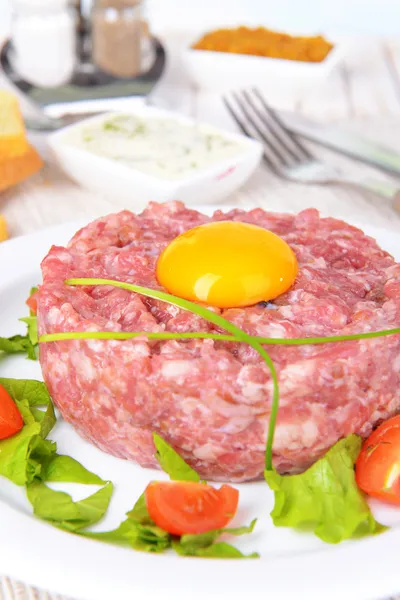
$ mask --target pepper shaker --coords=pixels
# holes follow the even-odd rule
[[[142,0],[94,0],[92,12],[92,60],[98,67],[106,73],[121,78],[130,78],[140,74],[142,67],[142,40],[145,33],[144,29],[142,8],[143,4]]]
[[[11,35],[12,47],[12,60],[14,68],[21,77],[33,85],[41,87],[54,87],[62,85],[68,82],[72,76],[77,63],[76,48],[76,31],[75,18],[70,8],[68,0],[15,0]]]

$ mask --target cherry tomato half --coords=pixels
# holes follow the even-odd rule
[[[34,292],[26,301],[26,303],[33,315],[36,315],[37,313],[37,292]]]
[[[4,439],[12,436],[22,429],[23,425],[23,419],[16,405],[6,390],[0,384],[0,439]]]
[[[400,504],[400,415],[388,420],[381,424],[369,437],[364,443],[356,463],[356,481],[360,489],[371,496],[392,504]]]
[[[177,535],[202,533],[212,530],[225,527],[234,516],[238,507],[239,492],[234,488],[228,485],[222,485],[218,490],[206,484],[194,482],[175,481],[159,482],[149,483],[145,491],[145,497],[148,511],[151,518],[158,526],[172,534]]]

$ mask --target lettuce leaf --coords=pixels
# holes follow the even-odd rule
[[[51,399],[48,390],[43,382],[35,380],[4,378],[0,378],[0,383],[8,392],[14,401],[19,401],[26,400],[29,404],[30,407],[41,406],[47,406],[51,403]]]
[[[186,534],[181,536],[180,541],[181,547],[188,552],[188,555],[200,548],[205,548],[213,544],[216,540],[219,537],[223,534],[227,534],[235,536],[239,536],[252,533],[257,521],[255,518],[249,526],[244,526],[236,528],[223,528],[199,534]]]
[[[248,555],[244,555],[235,547],[225,542],[217,542],[216,540],[223,534],[228,534],[236,536],[252,533],[256,523],[256,518],[250,525],[237,528],[227,528],[219,529],[199,534],[188,534],[181,536],[179,540],[174,540],[172,544],[173,549],[181,556],[193,556],[215,558],[256,558],[260,556],[256,553]]]
[[[143,525],[128,517],[117,529],[106,532],[78,532],[84,536],[95,540],[127,547],[144,552],[159,553],[163,552],[171,546],[171,536],[165,531],[153,524]]]
[[[17,485],[24,485],[32,481],[37,477],[42,479],[42,463],[56,453],[56,444],[48,440],[44,440],[41,435],[41,424],[35,421],[27,425],[16,435],[10,438],[0,441],[0,475],[4,476],[12,481]]]
[[[157,434],[153,432],[153,440],[157,450],[155,455],[161,467],[169,476],[171,480],[190,481],[199,482],[200,478],[196,471],[189,466],[180,455]]]
[[[0,382],[10,394],[17,406],[24,420],[24,427],[18,434],[0,442],[0,474],[8,478],[18,485],[22,485],[32,482],[36,479],[52,482],[70,482],[88,484],[104,485],[105,481],[84,467],[72,457],[56,454],[57,445],[46,439],[56,422],[56,418],[53,405],[44,383],[33,380],[0,379]],[[42,405],[47,406],[46,411],[38,409]]]
[[[51,457],[50,461],[43,465],[44,466],[42,476],[43,481],[50,482],[67,482],[91,485],[104,485],[106,482],[97,475],[88,470],[76,460],[69,456],[55,454]]]
[[[0,353],[2,352],[6,354],[25,353],[30,360],[37,360],[37,355],[36,351],[38,344],[38,338],[37,319],[30,310],[30,316],[28,317],[18,319],[27,325],[27,334],[24,336],[20,335],[16,335],[8,338],[0,337]],[[36,288],[32,288],[31,293],[38,290]]]
[[[128,536],[129,545],[136,550],[147,552],[154,552],[158,553],[162,552],[171,546],[171,538],[170,534],[159,527],[151,524],[141,524],[130,519],[131,530]]]
[[[81,534],[96,540],[130,547],[136,550],[147,552],[153,552],[158,553],[162,552],[171,546],[171,537],[169,533],[156,526],[149,516],[146,505],[144,494],[142,494],[134,506],[132,510],[127,513],[127,518],[117,529],[106,532],[82,532]]]
[[[144,492],[139,498],[135,504],[132,510],[127,513],[127,516],[133,520],[143,524],[154,524],[150,517],[148,512]]]
[[[30,407],[30,411],[36,421],[40,423],[41,427],[40,434],[44,440],[49,434],[52,430],[56,423],[56,418],[52,402],[50,402],[45,412],[35,407]],[[21,403],[17,401],[16,403],[19,408]]]
[[[363,442],[359,436],[353,434],[336,443],[323,457],[302,474],[289,476],[281,476],[274,470],[265,470],[265,479],[275,496],[275,504],[271,514],[274,525],[311,530],[323,541],[334,544],[348,539],[382,532],[385,528],[376,522],[363,495],[355,482],[354,466]]]
[[[27,496],[32,505],[35,516],[47,521],[60,528],[73,532],[88,527],[97,523],[102,519],[108,508],[113,491],[113,485],[110,481],[98,491],[86,498],[80,501],[74,502],[68,493],[53,490],[40,481],[36,480],[27,485]]]
[[[20,317],[19,321],[24,322],[27,326],[27,334],[28,338],[33,346],[37,346],[38,344],[38,335],[37,318],[38,317],[30,315],[32,316],[21,318]]]
[[[113,490],[113,485],[104,481],[97,475],[89,471],[72,457],[58,455],[56,444],[46,439],[56,422],[54,408],[45,384],[34,380],[21,380],[0,378],[0,382],[15,402],[24,420],[24,427],[18,434],[0,442],[0,473],[18,485],[26,485],[28,498],[33,507],[34,514],[60,528],[73,532],[90,526],[101,520],[108,508]],[[51,490],[44,482],[67,482],[102,485],[101,489],[82,501],[74,502],[68,493]],[[38,406],[46,406],[46,411],[40,410]]]
[[[20,335],[16,335],[8,338],[4,337],[0,337],[0,353],[9,354],[25,353],[29,359],[36,360],[36,353],[33,345],[28,335],[24,336]]]
[[[225,542],[217,542],[209,546],[196,548],[189,551],[182,546],[178,540],[173,540],[172,547],[179,556],[194,556],[204,558],[218,558],[231,559],[254,558],[259,558],[258,553],[252,553],[248,555],[243,554],[239,549]]]
[[[12,481],[17,485],[24,485],[27,481],[32,481],[34,477],[40,473],[40,469],[34,460],[30,461],[36,439],[40,436],[40,424],[35,421],[29,424],[26,424],[18,434],[5,440],[0,441],[0,475],[4,476]]]
[[[8,392],[16,404],[24,420],[24,428],[13,437],[0,441],[0,474],[6,477],[18,485],[23,485],[43,476],[42,468],[43,464],[48,463],[56,452],[56,444],[45,439],[53,427],[56,421],[54,410],[50,397],[44,384],[34,380],[20,380],[0,378],[0,383]],[[46,411],[41,411],[37,407],[41,405],[47,406]]]
[[[116,545],[126,547],[130,547],[130,542],[129,540],[131,536],[132,530],[134,527],[134,522],[129,519],[125,519],[115,530],[113,530],[102,532],[82,531],[76,532],[81,536],[85,537],[102,542]]]
[[[8,354],[25,353],[30,360],[37,360],[38,335],[37,322],[37,318],[30,310],[30,316],[18,319],[27,325],[27,334],[23,336],[21,335],[16,335],[8,338],[4,337],[0,337],[0,353]],[[37,288],[32,288],[31,293],[37,291]]]

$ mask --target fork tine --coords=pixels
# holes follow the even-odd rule
[[[264,152],[263,155],[263,159],[268,166],[270,170],[280,177],[282,177],[282,173],[271,160],[268,155]]]
[[[249,110],[246,98],[242,99],[239,93],[231,93],[236,102],[258,136],[259,140],[269,149],[272,154],[272,156],[279,164],[275,164],[275,168],[284,167],[290,167],[290,162],[285,155],[279,146],[273,143],[273,137],[266,134],[269,130],[267,132],[263,131],[255,121],[254,117]],[[269,158],[271,162],[271,154]]]
[[[230,104],[228,100],[227,96],[222,96],[222,99],[227,109],[239,127],[245,135],[249,137],[253,137],[250,131],[250,130],[239,116],[238,114]]]
[[[281,119],[277,114],[267,103],[264,97],[261,93],[258,88],[253,88],[253,92],[259,99],[263,107],[280,130],[285,133],[287,137],[292,143],[302,154],[304,158],[311,160],[314,158],[308,150],[286,126]]]
[[[253,136],[250,130],[246,125],[238,114],[229,102],[227,97],[223,95],[222,99],[228,111],[231,115],[243,133],[247,136],[253,138]],[[275,164],[271,161],[264,151],[263,156],[264,160],[272,171],[278,174],[278,171]]]
[[[293,142],[291,134],[274,120],[269,117],[269,113],[267,113],[258,107],[251,94],[248,90],[244,90],[243,94],[258,119],[268,131],[271,136],[275,137],[279,145],[288,153],[295,163],[304,162],[304,160],[310,160],[302,151],[301,152]]]

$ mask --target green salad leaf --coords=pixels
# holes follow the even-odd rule
[[[80,535],[95,540],[102,542],[121,546],[126,547],[130,547],[130,538],[132,535],[132,531],[135,527],[135,522],[129,519],[125,519],[116,529],[113,530],[102,532],[82,531],[76,532]]]
[[[32,505],[34,513],[37,517],[50,522],[57,527],[73,532],[88,527],[97,523],[103,518],[108,508],[113,491],[113,485],[110,481],[98,491],[86,498],[80,501],[74,502],[69,494],[51,489],[41,481],[34,480],[27,485],[27,496]]]
[[[101,541],[130,547],[136,550],[147,552],[154,552],[158,553],[162,552],[171,546],[171,538],[170,534],[157,526],[150,518],[147,508],[144,494],[142,494],[137,501],[132,510],[127,513],[127,518],[117,529],[107,532],[85,532],[82,534],[91,538]]]
[[[49,406],[51,403],[51,399],[48,390],[43,382],[35,380],[4,378],[0,378],[0,383],[8,392],[14,401],[18,401],[27,400],[30,407],[43,406]]]
[[[56,450],[56,444],[46,439],[56,423],[54,408],[45,384],[34,380],[21,380],[0,378],[0,382],[15,402],[24,420],[24,427],[19,433],[10,438],[0,441],[0,474],[10,479],[18,485],[22,485],[33,482],[36,478],[42,481],[57,482],[70,482],[86,484],[104,485],[106,482],[96,475],[90,472],[77,461],[69,456],[57,455]],[[46,411],[40,410],[37,406],[47,406]]]
[[[48,393],[43,383],[32,380],[20,380],[0,378],[0,383],[8,392],[16,404],[22,416],[24,423],[22,430],[12,437],[0,441],[0,474],[11,480],[18,485],[23,485],[43,476],[42,465],[48,462],[56,452],[56,444],[46,439],[46,437],[54,425],[56,420],[53,407]],[[48,406],[45,412],[36,407],[40,405]]]
[[[12,481],[17,485],[23,485],[33,480],[35,476],[39,475],[41,469],[33,455],[36,443],[40,436],[40,423],[34,422],[25,425],[21,431],[13,437],[0,441],[0,475],[4,476]]]
[[[38,334],[37,317],[32,315],[28,317],[20,318],[19,320],[27,325],[28,333],[27,332],[28,338],[33,346],[37,346],[38,344]]]
[[[227,534],[235,536],[239,536],[252,533],[256,524],[257,519],[254,519],[249,526],[244,526],[236,528],[223,528],[199,534],[190,534],[182,535],[179,541],[182,550],[188,555],[195,555],[197,550],[207,548],[216,542],[217,539],[223,534]]]
[[[190,548],[184,548],[178,540],[173,540],[172,547],[179,556],[194,556],[204,558],[242,559],[243,558],[259,558],[259,553],[252,553],[248,555],[243,554],[239,549],[225,542],[217,542],[206,547]]]
[[[259,558],[259,553],[252,553],[247,556],[235,547],[223,541],[216,541],[223,534],[227,534],[236,536],[253,533],[256,522],[256,518],[250,525],[237,528],[227,528],[219,529],[199,534],[189,534],[181,536],[180,539],[173,540],[172,546],[176,553],[182,556],[192,556],[214,558]]]
[[[169,476],[171,480],[190,481],[199,482],[200,478],[196,471],[190,467],[178,453],[161,437],[157,434],[153,432],[153,440],[157,450],[156,455],[155,455],[161,467]]]
[[[350,538],[379,533],[384,530],[383,526],[376,522],[363,495],[355,482],[354,466],[362,445],[361,438],[353,434],[336,443],[326,454],[301,475],[281,476],[274,470],[265,470],[265,479],[270,488],[274,491],[275,503],[271,515],[274,525],[311,530],[323,541],[334,544]]]
[[[107,483],[97,475],[88,470],[76,460],[69,456],[56,454],[52,456],[50,461],[44,465],[43,476],[43,480],[47,482],[67,482],[91,485],[104,485]]]
[[[36,421],[40,423],[41,427],[40,433],[43,438],[47,437],[55,425],[56,423],[56,418],[52,402],[50,402],[47,407],[46,411],[41,410],[34,406],[30,407],[30,411]],[[20,402],[16,401],[18,407],[20,407]]]
[[[17,353],[26,352],[27,339],[26,336],[19,335],[15,335],[8,338],[4,337],[0,337],[0,351],[9,354]]]
[[[154,524],[150,517],[148,512],[144,493],[143,492],[135,504],[132,510],[127,513],[128,517],[142,524]]]
[[[24,336],[20,335],[16,335],[8,338],[4,337],[0,337],[0,353],[9,354],[25,353],[30,360],[36,360],[36,354],[35,349],[28,335]]]
[[[80,532],[80,535],[96,540],[108,543],[120,545],[144,552],[159,553],[163,552],[171,546],[171,536],[165,531],[153,524],[144,525],[131,518],[127,518],[117,529],[106,532]]]
[[[159,553],[164,551],[171,546],[171,538],[170,534],[154,524],[142,524],[131,520],[131,524],[132,528],[128,538],[130,546],[134,549],[145,552],[152,552]]]
[[[18,319],[27,325],[27,334],[24,336],[18,334],[8,338],[4,337],[0,337],[0,353],[9,354],[25,353],[30,360],[37,360],[36,349],[38,345],[37,317],[30,310],[30,316]],[[37,291],[37,288],[32,288],[30,294],[32,294]]]

